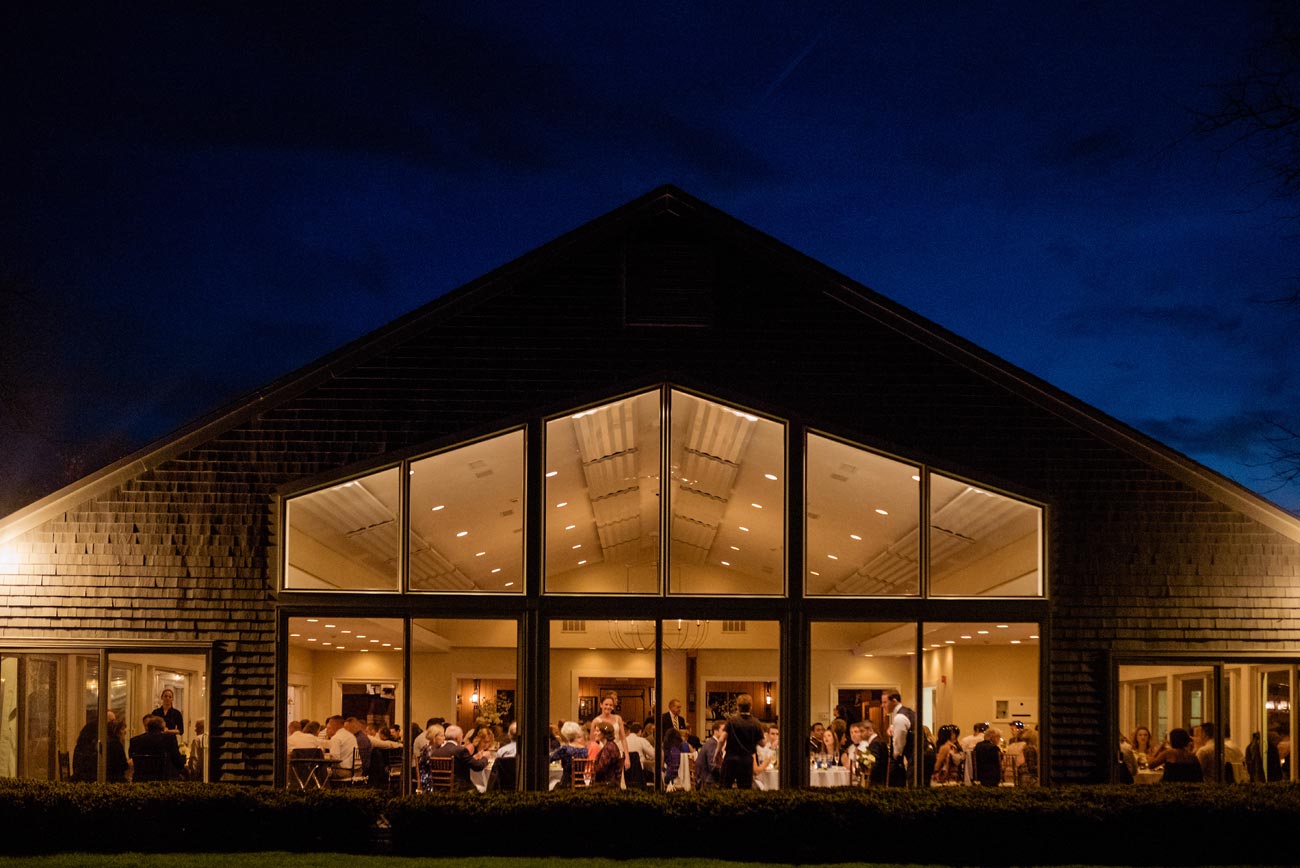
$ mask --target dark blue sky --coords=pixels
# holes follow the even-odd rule
[[[1260,302],[1289,292],[1300,268],[1296,227],[1249,156],[1187,135],[1195,108],[1215,105],[1215,84],[1231,78],[1268,27],[1267,5],[1246,3],[716,3],[553,4],[309,4],[268,10],[215,4],[23,12],[10,29],[4,84],[6,115],[0,341],[0,477],[27,499],[59,484],[70,463],[87,471],[662,183],[670,181],[1292,509],[1300,509],[1300,487],[1276,490],[1265,465],[1268,419],[1300,426],[1300,355],[1292,347],[1300,311]]]

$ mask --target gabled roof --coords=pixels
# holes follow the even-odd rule
[[[740,247],[754,250],[809,278],[826,296],[973,371],[1211,497],[1291,539],[1300,541],[1300,519],[1254,492],[864,286],[671,185],[664,185],[369,333],[314,362],[240,398],[151,443],[140,450],[50,494],[0,520],[1,543],[221,435],[265,411],[277,407],[424,329],[432,320],[511,285],[517,278],[536,272],[577,245],[615,236],[630,224],[655,213],[688,216]]]

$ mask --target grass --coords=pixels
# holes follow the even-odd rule
[[[360,864],[368,868],[663,868],[664,859],[619,860],[603,858],[586,859],[483,857],[441,859],[421,857],[360,856],[347,854],[263,852],[259,853],[222,854],[205,853],[189,854],[80,854],[76,853],[23,857],[0,857],[0,868],[229,868],[233,863],[242,868],[357,868]],[[672,859],[673,868],[736,868],[741,863],[684,857]],[[849,863],[842,866],[826,866],[826,868],[867,868],[867,863]],[[770,863],[763,868],[794,868]],[[874,866],[870,868],[904,868],[904,866]]]

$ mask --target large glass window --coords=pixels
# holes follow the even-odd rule
[[[846,786],[865,782],[872,787],[908,785],[908,765],[897,760],[895,754],[910,756],[908,739],[900,735],[899,745],[894,744],[893,720],[909,710],[917,724],[920,705],[914,693],[916,678],[916,624],[907,622],[814,622],[811,626],[810,730],[806,733],[785,733],[783,737],[798,739],[800,754],[808,764],[811,786]],[[893,707],[892,694],[898,694],[902,711]]]
[[[1009,622],[975,623],[947,623],[927,622],[923,625],[922,714],[924,736],[929,744],[923,759],[923,779],[933,785],[1037,786],[1043,778],[1039,737],[1039,638],[1036,624]],[[978,748],[981,741],[993,747]]]
[[[24,778],[38,780],[96,780],[98,753],[98,655],[14,650],[0,651],[0,777]]]
[[[286,525],[287,529],[284,588],[297,590],[398,590],[399,535],[398,520],[400,494],[398,468],[392,468],[291,499],[287,503]]]
[[[809,595],[915,595],[920,593],[919,556],[920,469],[822,436],[808,435],[806,450],[806,588]]]
[[[556,593],[655,594],[659,593],[661,411],[659,390],[578,412],[548,422],[546,434],[546,591]]]
[[[108,727],[108,780],[117,780],[114,764],[121,745],[132,760],[131,778],[135,780],[208,780],[208,699],[206,659],[203,655],[156,652],[114,652],[109,655],[109,715],[125,725]],[[158,768],[146,769],[146,763],[135,756],[138,751],[147,757],[156,756],[155,747],[145,743],[132,744],[132,738],[146,733],[148,717],[162,717],[164,733],[176,740],[181,766],[174,768],[175,755],[170,755],[170,764],[164,757]]]
[[[671,552],[669,591],[678,594],[781,594],[784,582],[785,486],[785,426],[736,408],[678,392],[672,392],[671,499]]]
[[[523,593],[523,548],[524,432],[516,431],[412,461],[409,471],[410,501],[409,588],[422,591],[485,591]]]
[[[1042,594],[1041,508],[936,473],[930,476],[930,592],[937,596],[985,596],[1008,597],[1038,596]]]

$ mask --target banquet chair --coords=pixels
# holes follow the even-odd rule
[[[576,757],[571,760],[571,786],[576,789],[589,787],[592,761],[587,758],[582,758]]]
[[[503,790],[512,791],[516,789],[516,757],[507,757],[495,759],[487,783],[487,790]]]
[[[426,792],[451,792],[454,784],[453,778],[454,758],[447,755],[447,757],[432,757],[427,760],[429,768],[428,785],[425,789]]]

